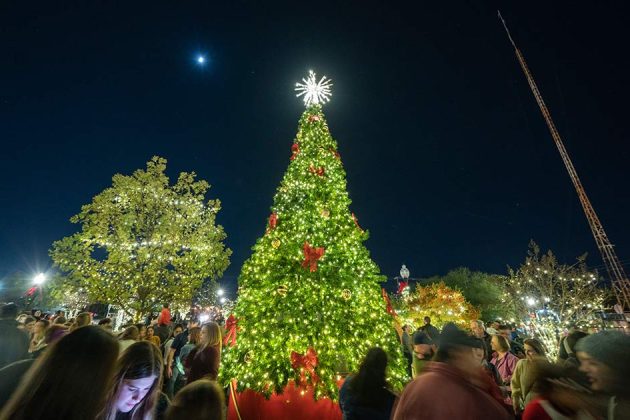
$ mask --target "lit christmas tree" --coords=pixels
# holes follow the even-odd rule
[[[407,379],[399,342],[379,286],[383,278],[363,243],[368,236],[350,210],[350,201],[346,188],[346,177],[335,142],[329,132],[321,107],[330,95],[330,81],[324,78],[317,82],[313,72],[296,88],[304,98],[307,107],[299,121],[298,133],[292,147],[288,169],[275,195],[265,233],[255,244],[251,257],[245,262],[240,275],[238,300],[227,333],[231,340],[226,343],[220,376],[223,381],[238,380],[238,391],[253,390],[268,397],[274,392],[281,393],[292,379],[299,389],[308,389],[316,399],[326,397],[336,400],[338,396],[338,381],[343,374],[355,371],[370,347],[382,347],[389,355],[389,382],[394,388],[401,389]]]

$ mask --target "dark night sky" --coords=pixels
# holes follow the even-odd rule
[[[156,154],[168,159],[170,176],[193,170],[213,185],[209,196],[223,200],[219,221],[225,228],[234,253],[224,281],[233,283],[252,245],[263,232],[274,192],[289,162],[290,149],[304,105],[293,95],[293,85],[311,68],[334,79],[333,100],[324,110],[346,168],[353,211],[372,233],[367,245],[385,275],[394,276],[404,261],[416,277],[440,274],[459,266],[499,273],[523,260],[530,237],[568,262],[588,250],[590,266],[601,266],[601,260],[572,185],[495,13],[499,2],[424,2],[411,6],[348,2],[346,6],[313,2],[292,2],[289,7],[253,6],[243,2],[78,2],[72,6],[58,2],[4,1],[0,9],[0,277],[15,270],[33,272],[51,267],[47,252],[52,242],[78,229],[67,220],[110,183],[113,173],[130,173]],[[548,2],[501,5],[502,11],[530,65],[590,197],[621,259],[630,262],[628,174],[628,48],[630,17],[623,3]],[[202,69],[194,62],[197,52],[206,53],[210,63]]]

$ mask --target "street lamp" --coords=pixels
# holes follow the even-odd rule
[[[219,296],[223,296],[224,292],[224,290],[219,288],[217,291],[217,295]]]
[[[401,268],[400,273],[401,278],[405,281],[409,278],[410,272],[404,263]]]

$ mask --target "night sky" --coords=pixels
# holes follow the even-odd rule
[[[417,277],[441,274],[459,266],[505,274],[506,265],[517,266],[524,258],[530,237],[568,263],[587,250],[591,267],[603,265],[573,187],[495,12],[499,6],[539,85],[592,202],[625,265],[630,262],[628,163],[630,156],[628,117],[629,13],[623,4],[560,2],[431,2],[411,6],[364,2],[331,3],[291,2],[289,6],[250,5],[244,2],[75,2],[5,1],[0,8],[0,278],[14,271],[34,272],[51,268],[47,252],[52,242],[80,228],[67,220],[110,183],[113,173],[129,174],[155,155],[167,157],[172,180],[181,171],[194,171],[212,184],[209,196],[223,201],[218,221],[224,226],[234,256],[222,282],[232,286],[256,239],[263,234],[273,195],[287,166],[303,103],[294,96],[293,86],[312,69],[333,79],[333,98],[324,110],[347,172],[352,209],[372,237],[365,243],[384,274],[393,277],[404,262]],[[198,53],[208,58],[205,67],[195,63]]]

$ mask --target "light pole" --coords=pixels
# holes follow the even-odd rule
[[[33,282],[34,286],[38,291],[39,289],[39,294],[40,306],[43,302],[43,289],[42,287],[45,282],[47,278],[45,274],[40,272],[33,278]]]

